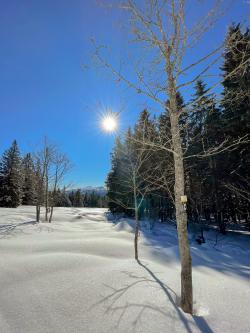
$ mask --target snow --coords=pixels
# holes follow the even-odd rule
[[[123,219],[119,222],[113,223],[107,220],[105,209],[77,208],[55,208],[54,223],[34,223],[35,211],[34,207],[22,207],[16,209],[0,208],[0,332],[36,333],[93,332],[141,332],[145,333],[178,332],[249,332],[250,322],[249,310],[250,298],[250,235],[231,233],[226,236],[220,236],[215,247],[215,231],[205,232],[207,242],[200,247],[190,235],[193,264],[194,304],[196,316],[184,314],[178,306],[180,291],[180,269],[176,230],[173,226],[157,224],[152,231],[144,227],[140,236],[139,254],[141,259],[141,266],[133,258],[133,220]]]

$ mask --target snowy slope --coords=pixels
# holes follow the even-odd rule
[[[106,221],[105,209],[71,208],[55,208],[55,220],[52,224],[42,223],[38,224],[34,223],[34,207],[21,207],[17,209],[0,208],[0,332],[33,333],[96,332],[151,332],[209,332],[250,332],[249,306],[250,302],[250,236],[242,235],[231,235],[220,239],[214,248],[215,233],[211,231],[205,235],[208,239],[206,245],[200,246],[191,239],[192,254],[194,267],[193,273],[195,306],[197,316],[186,315],[176,306],[180,292],[180,270],[176,231],[174,227],[157,224],[153,232],[144,229],[140,238],[140,255],[142,264],[138,265],[133,259],[133,220],[123,220],[116,224]]]

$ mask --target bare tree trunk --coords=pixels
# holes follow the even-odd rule
[[[44,162],[45,178],[45,221],[48,221],[48,209],[49,205],[48,201],[48,197],[49,179],[49,165],[51,162],[51,157],[52,151],[47,145],[47,141],[45,141],[45,158]]]
[[[49,223],[53,222],[52,221],[53,211],[54,207],[52,207],[54,206],[50,207],[50,212]]]
[[[181,198],[184,194],[184,186],[185,188],[184,176],[183,155],[181,142],[180,131],[178,121],[178,114],[175,112],[170,112],[171,130],[172,136],[172,140],[174,152],[175,178],[175,196],[176,218],[178,234],[179,244],[180,257],[181,261],[181,308],[186,312],[192,314],[193,310],[193,303],[192,280],[192,262],[191,258],[188,238],[187,223],[187,215],[183,205],[181,202]]]
[[[138,208],[137,199],[136,182],[136,176],[134,172],[133,173],[133,186],[134,202],[135,220],[135,233],[134,242],[135,256],[135,260],[139,261],[138,254],[138,245],[139,227],[139,223]]]
[[[221,218],[221,210],[220,212],[221,203],[220,196],[218,190],[218,181],[216,171],[216,164],[215,160],[213,156],[212,156],[208,159],[210,159],[210,164],[212,171],[212,181],[214,196],[215,208],[215,212],[214,217],[215,215],[216,224],[218,225],[220,233],[225,234],[225,226],[224,222]]]
[[[39,222],[40,220],[40,207],[38,204],[36,207],[36,222]]]
[[[48,176],[46,172],[46,177],[45,192],[45,221],[48,221],[48,205],[49,207],[48,202]]]
[[[138,254],[138,246],[139,230],[139,221],[138,210],[136,207],[135,212],[135,223],[136,221],[135,230],[134,244],[135,254],[135,258],[138,262],[139,259]]]

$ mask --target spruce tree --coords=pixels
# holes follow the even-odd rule
[[[123,160],[122,153],[124,149],[123,143],[121,141],[119,137],[115,140],[115,145],[112,153],[111,154],[111,170],[108,174],[106,182],[107,190],[108,206],[110,210],[113,214],[120,213],[125,213],[126,210],[119,202],[123,203],[125,199],[122,193],[127,192],[124,189],[124,184],[123,180],[124,174],[122,174],[123,164]]]
[[[189,131],[189,141],[187,155],[192,157],[187,160],[185,164],[187,184],[187,189],[190,200],[188,207],[189,207],[189,215],[194,221],[199,222],[206,216],[205,212],[208,207],[208,200],[207,196],[208,192],[206,190],[209,175],[211,175],[211,166],[209,163],[209,158],[199,158],[199,155],[203,154],[204,150],[208,150],[213,144],[209,141],[211,136],[211,138],[215,138],[219,133],[212,137],[207,127],[211,125],[211,121],[215,111],[214,99],[212,95],[207,94],[207,89],[205,83],[200,80],[198,80],[195,85],[195,91],[191,99],[192,107],[189,113],[188,125]],[[217,126],[216,122],[212,126]],[[208,123],[206,121],[210,119]]]
[[[22,184],[23,180],[22,171],[21,159],[19,149],[15,139],[10,148],[4,152],[0,165],[0,205],[4,207],[11,207],[16,208],[21,204],[22,200]]]
[[[236,138],[240,134],[242,135],[249,134],[250,118],[250,67],[249,63],[250,59],[250,31],[248,28],[244,33],[242,30],[240,25],[241,24],[230,26],[226,40],[226,45],[224,55],[224,62],[222,69],[224,77],[223,86],[224,87],[223,94],[222,106],[224,110],[224,125],[226,134]]]
[[[34,165],[32,157],[30,153],[28,153],[23,159],[22,163],[23,169],[23,195],[22,204],[27,205],[34,205],[36,202],[36,178]]]
[[[236,140],[240,137],[246,136],[250,137],[250,45],[250,30],[246,29],[244,32],[239,23],[238,25],[230,26],[226,40],[226,45],[224,55],[224,63],[222,67],[224,77],[223,86],[223,100],[222,98],[224,136],[230,141]],[[249,148],[247,144],[242,144],[232,151],[224,154],[224,174],[227,176],[223,178],[224,189],[227,200],[237,207],[236,211],[229,213],[234,216],[233,219],[236,219],[235,214],[237,213],[240,219],[249,219],[249,200],[245,199],[247,194],[249,199],[250,191],[249,187],[250,181],[250,174],[249,170],[250,156]],[[232,210],[230,205],[228,209]]]
[[[61,192],[59,188],[58,191],[59,196],[58,200],[58,204],[57,205],[61,207],[71,207],[72,205],[71,201],[70,201],[68,193],[67,194],[66,189],[65,186]]]
[[[223,154],[214,155],[216,156],[211,155],[201,158],[199,156],[203,155],[210,149],[219,145],[224,140],[223,127],[221,112],[216,105],[215,100],[215,96],[207,93],[206,85],[200,79],[195,86],[195,92],[192,98],[192,108],[189,117],[189,143],[187,155],[193,157],[186,160],[187,188],[190,200],[188,207],[189,218],[200,223],[203,219],[210,220],[211,213],[215,218],[216,222],[223,233],[225,229],[221,215],[223,208],[223,193],[221,183],[221,176],[223,172]]]
[[[68,196],[72,207],[75,207],[75,193],[76,192],[72,191],[68,194]]]
[[[157,152],[157,162],[159,166],[158,170],[159,172],[158,178],[161,179],[164,172],[164,182],[162,188],[159,192],[160,198],[160,216],[162,221],[166,219],[168,214],[168,217],[173,218],[174,190],[174,179],[173,175],[174,169],[174,165],[173,154],[169,151],[162,149]],[[159,139],[158,137],[159,144],[171,150],[172,148],[171,130],[170,125],[170,120],[169,115],[167,110],[159,116],[158,123],[158,133]]]
[[[83,196],[80,189],[77,189],[75,193],[74,202],[75,207],[82,207],[84,206],[83,201]]]

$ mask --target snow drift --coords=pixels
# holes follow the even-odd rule
[[[55,220],[51,224],[34,222],[34,207],[23,207],[16,209],[0,209],[0,331],[4,333],[19,333],[110,332],[190,332],[248,332],[250,325],[249,311],[250,293],[249,283],[250,269],[250,236],[234,234],[220,237],[215,247],[215,231],[210,231],[205,234],[207,243],[199,247],[190,235],[193,264],[193,273],[194,295],[196,316],[185,315],[178,306],[180,290],[180,269],[176,231],[173,226],[157,224],[152,232],[145,228],[141,231],[139,248],[140,264],[133,260],[133,221],[124,219],[116,223],[108,222],[104,209],[66,208],[55,208]]]

